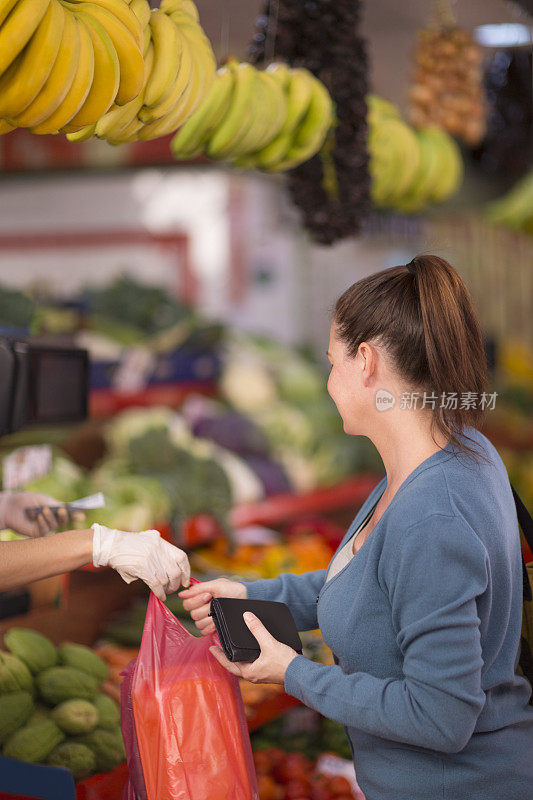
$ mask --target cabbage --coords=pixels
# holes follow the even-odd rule
[[[109,423],[106,430],[106,439],[110,453],[116,455],[121,455],[127,452],[130,441],[150,430],[168,430],[173,414],[171,409],[161,406],[155,406],[148,408],[134,408],[126,410],[112,419]]]
[[[301,454],[310,454],[316,445],[316,436],[312,425],[304,413],[298,408],[280,401],[253,414],[253,419],[266,434],[274,451],[277,452],[277,448],[290,448]]]
[[[88,513],[81,527],[87,527],[95,522],[113,528],[124,530],[143,530],[168,519],[171,509],[169,498],[159,481],[154,478],[125,473],[126,461],[122,459],[111,459],[101,464],[93,477],[93,490],[103,490],[106,504],[104,508],[94,510]]]
[[[316,401],[324,394],[325,386],[325,377],[317,367],[301,358],[289,358],[280,364],[277,377],[280,395],[283,400],[294,403],[298,405]]]
[[[243,359],[232,361],[225,366],[219,382],[220,391],[227,400],[236,410],[244,412],[253,411],[273,403],[277,398],[276,384],[269,371],[260,364]]]
[[[223,469],[228,479],[231,488],[233,504],[251,503],[256,502],[263,498],[265,493],[263,485],[257,475],[244,460],[229,450],[210,442],[211,456]]]
[[[64,456],[58,455],[53,455],[51,470],[45,475],[29,483],[23,488],[27,491],[32,491],[48,495],[62,502],[71,502],[87,494],[88,482],[86,475],[82,469]]]

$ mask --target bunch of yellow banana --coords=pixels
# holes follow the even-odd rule
[[[97,122],[69,135],[69,140],[84,140],[95,136],[114,144],[158,138],[173,132],[185,122],[202,102],[209,91],[214,79],[216,64],[212,47],[199,23],[197,10],[193,0],[162,0],[160,8],[151,9],[147,0],[132,0],[129,7],[137,17],[141,26],[143,41],[144,71],[141,89],[135,98],[125,105],[114,104]]]
[[[213,85],[205,100],[177,133],[171,143],[172,152],[177,159],[182,160],[205,154],[210,158],[230,161],[239,166],[274,172],[289,170],[309,159],[321,148],[333,122],[333,103],[325,86],[306,69],[293,69],[282,63],[271,64],[265,71],[259,71],[250,64],[231,61],[217,71]]]
[[[85,140],[95,135],[114,143],[159,137],[176,130],[194,111],[208,92],[214,77],[216,66],[212,48],[199,23],[197,10],[193,0],[162,0],[161,8],[153,11],[146,0],[0,0],[0,134],[21,126],[39,134],[64,132],[73,141]]]
[[[23,127],[39,134],[73,131],[94,122],[107,112],[113,102],[122,105],[127,104],[141,92],[144,77],[143,42],[142,29],[138,19],[125,0],[0,0],[0,131],[5,132],[15,127]]]
[[[367,99],[368,111],[368,145],[370,158],[371,194],[374,205],[381,208],[393,208],[404,213],[420,212],[430,204],[445,201],[459,190],[463,175],[463,163],[458,146],[448,133],[437,127],[425,127],[415,131],[401,117],[399,109],[393,104],[375,95],[369,95]]]

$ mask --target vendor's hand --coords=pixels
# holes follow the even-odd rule
[[[31,492],[5,492],[0,495],[0,517],[3,527],[10,528],[22,535],[35,538],[45,536],[55,531],[68,523],[71,518],[67,509],[63,508],[58,509],[57,516],[49,508],[61,506],[62,502],[43,494]],[[30,520],[25,513],[27,509],[43,506],[43,510],[35,520]],[[83,519],[84,515],[80,513],[73,514],[71,519]]]
[[[216,597],[246,598],[247,590],[244,584],[224,578],[220,578],[210,581],[202,582],[194,585],[188,589],[178,592],[183,601],[184,610],[190,611],[191,616],[202,635],[207,636],[216,630],[209,613],[211,600]]]
[[[286,669],[294,658],[298,655],[295,650],[275,639],[256,616],[250,612],[244,612],[243,617],[248,627],[260,646],[260,655],[253,663],[239,662],[230,662],[226,657],[222,649],[217,646],[211,646],[209,650],[222,666],[232,674],[254,683],[269,683],[284,684]]]
[[[95,566],[109,566],[115,569],[127,583],[139,578],[145,582],[156,596],[164,602],[166,594],[176,592],[180,585],[188,586],[190,581],[190,567],[186,553],[182,550],[162,539],[158,531],[150,530],[134,533],[110,529],[95,523],[92,527],[93,533],[93,562]]]

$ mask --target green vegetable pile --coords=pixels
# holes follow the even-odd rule
[[[303,731],[300,724],[291,724],[291,717],[301,711],[297,708],[263,726],[258,731],[251,734],[252,747],[254,751],[273,748],[279,748],[288,752],[299,752],[311,759],[315,759],[323,753],[328,752],[334,753],[343,758],[351,760],[352,756],[344,727],[340,724],[316,714],[312,717],[308,716],[307,722],[311,723]]]
[[[185,319],[190,313],[189,309],[170,296],[170,294],[160,287],[144,285],[125,275],[102,289],[88,289],[85,293],[92,311],[98,318],[110,320],[137,330],[146,335],[150,335],[168,328]]]
[[[11,326],[15,327],[26,328],[30,326],[34,312],[34,305],[32,300],[25,293],[2,286],[0,286],[0,326]]]
[[[119,723],[121,710],[112,699],[100,691],[100,686],[108,678],[108,666],[90,648],[75,643],[65,642],[58,648],[46,637],[36,631],[14,627],[5,632],[4,641],[7,651],[0,651],[0,746],[5,756],[30,763],[42,763],[70,768],[76,781],[93,773],[112,770],[125,760],[125,750]]]

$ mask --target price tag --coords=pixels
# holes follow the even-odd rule
[[[6,456],[3,462],[3,489],[8,490],[14,490],[21,489],[29,483],[42,477],[50,471],[52,466],[52,451],[50,445],[42,445],[19,448]]]

